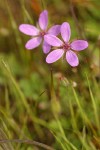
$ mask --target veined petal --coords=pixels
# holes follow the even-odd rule
[[[56,36],[60,33],[60,29],[61,25],[55,25],[51,27],[48,31],[48,33]]]
[[[66,59],[69,64],[73,67],[74,67],[78,66],[79,62],[77,55],[72,51],[70,50],[69,49],[66,53]]]
[[[48,34],[44,36],[45,41],[50,45],[53,46],[58,46],[59,47],[63,45],[63,43],[60,39],[53,35],[49,34]]]
[[[28,48],[30,50],[35,48],[39,46],[42,40],[42,38],[40,37],[36,37],[34,38],[33,38],[27,42],[25,46],[27,50]]]
[[[84,40],[78,40],[74,41],[70,44],[72,49],[78,51],[80,51],[86,49],[88,46],[88,42]]]
[[[47,10],[45,10],[40,14],[39,19],[39,25],[42,30],[45,30],[47,28],[48,22],[48,14]]]
[[[27,24],[22,24],[19,26],[19,30],[23,33],[27,35],[34,36],[38,35],[39,33],[39,28],[38,30],[35,26]]]
[[[57,49],[53,51],[48,54],[46,58],[46,62],[48,63],[52,63],[56,61],[61,58],[64,53],[64,50],[62,49]]]
[[[46,54],[50,51],[51,47],[44,39],[43,44],[43,52]]]
[[[69,41],[71,35],[71,31],[69,23],[65,22],[61,25],[61,35],[64,41],[67,42]]]

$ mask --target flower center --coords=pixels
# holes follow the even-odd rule
[[[65,51],[69,50],[70,48],[70,44],[68,43],[64,43],[62,47]]]
[[[41,31],[40,34],[41,38],[42,37],[46,34],[46,31]]]

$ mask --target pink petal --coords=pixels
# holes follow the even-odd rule
[[[35,48],[39,46],[42,40],[42,38],[40,37],[36,37],[34,38],[33,38],[27,42],[25,46],[27,50],[28,48],[30,50]]]
[[[56,36],[60,33],[60,27],[62,26],[58,25],[56,25],[52,26],[49,30],[48,33]]]
[[[48,14],[47,10],[45,10],[40,14],[39,19],[39,25],[42,30],[46,30],[48,23]]]
[[[27,24],[22,24],[19,26],[19,30],[25,34],[27,35],[34,36],[38,35],[39,33],[39,31],[35,26]]]
[[[43,51],[45,54],[49,52],[51,48],[51,47],[44,39],[43,44]]]
[[[88,42],[84,40],[75,40],[77,41],[73,41],[71,44],[71,48],[74,50],[79,51],[86,49],[88,46]]]
[[[53,35],[49,34],[48,34],[44,36],[44,39],[49,45],[54,46],[58,46],[59,47],[63,45],[63,43],[60,39]]]
[[[79,62],[77,55],[72,51],[70,50],[69,49],[66,53],[66,59],[69,64],[73,67],[78,66]]]
[[[69,23],[65,22],[61,25],[61,35],[64,41],[67,42],[69,41],[71,34],[70,26]]]
[[[63,49],[57,49],[53,51],[48,54],[46,58],[46,62],[48,63],[52,63],[56,61],[61,58],[64,53]]]

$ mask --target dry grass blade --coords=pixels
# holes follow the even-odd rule
[[[5,143],[7,142],[3,143],[0,142],[0,150],[14,150],[12,145],[10,144],[12,143]],[[0,141],[4,140],[2,139],[7,139],[7,137],[3,130],[0,128]]]
[[[24,140],[16,139],[10,140],[6,139],[2,139],[1,141],[0,139],[0,143],[13,143],[11,142],[20,143],[24,143],[32,145],[38,146],[45,149],[46,150],[56,150],[54,149],[49,146],[42,143],[37,142],[37,141],[30,140],[26,140],[22,139]],[[8,150],[7,148],[6,150]],[[9,150],[11,150],[10,148]]]

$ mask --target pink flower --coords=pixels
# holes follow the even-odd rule
[[[61,34],[63,41],[60,40],[60,39],[53,35],[45,35],[44,38],[46,42],[52,46],[59,47],[55,50],[54,50],[47,55],[46,60],[47,63],[52,63],[56,61],[61,58],[64,54],[65,52],[66,54],[66,59],[69,64],[73,67],[78,66],[79,62],[77,55],[75,52],[76,51],[80,51],[86,49],[88,46],[88,42],[84,40],[76,40],[71,43],[69,43],[69,41],[71,34],[70,25],[66,22],[64,22],[61,26]]]
[[[48,22],[48,14],[47,10],[45,10],[40,14],[38,22],[40,28],[38,28],[32,25],[26,24],[22,24],[19,26],[19,30],[25,34],[31,36],[32,38],[26,43],[25,47],[30,50],[33,49],[37,47],[41,44],[42,40],[43,39],[44,39],[44,35],[48,34],[52,34],[56,36],[57,35],[60,33],[60,25],[56,25],[52,26],[49,30],[47,30]],[[43,51],[44,53],[48,53],[50,51],[51,47],[45,40],[43,42]]]

